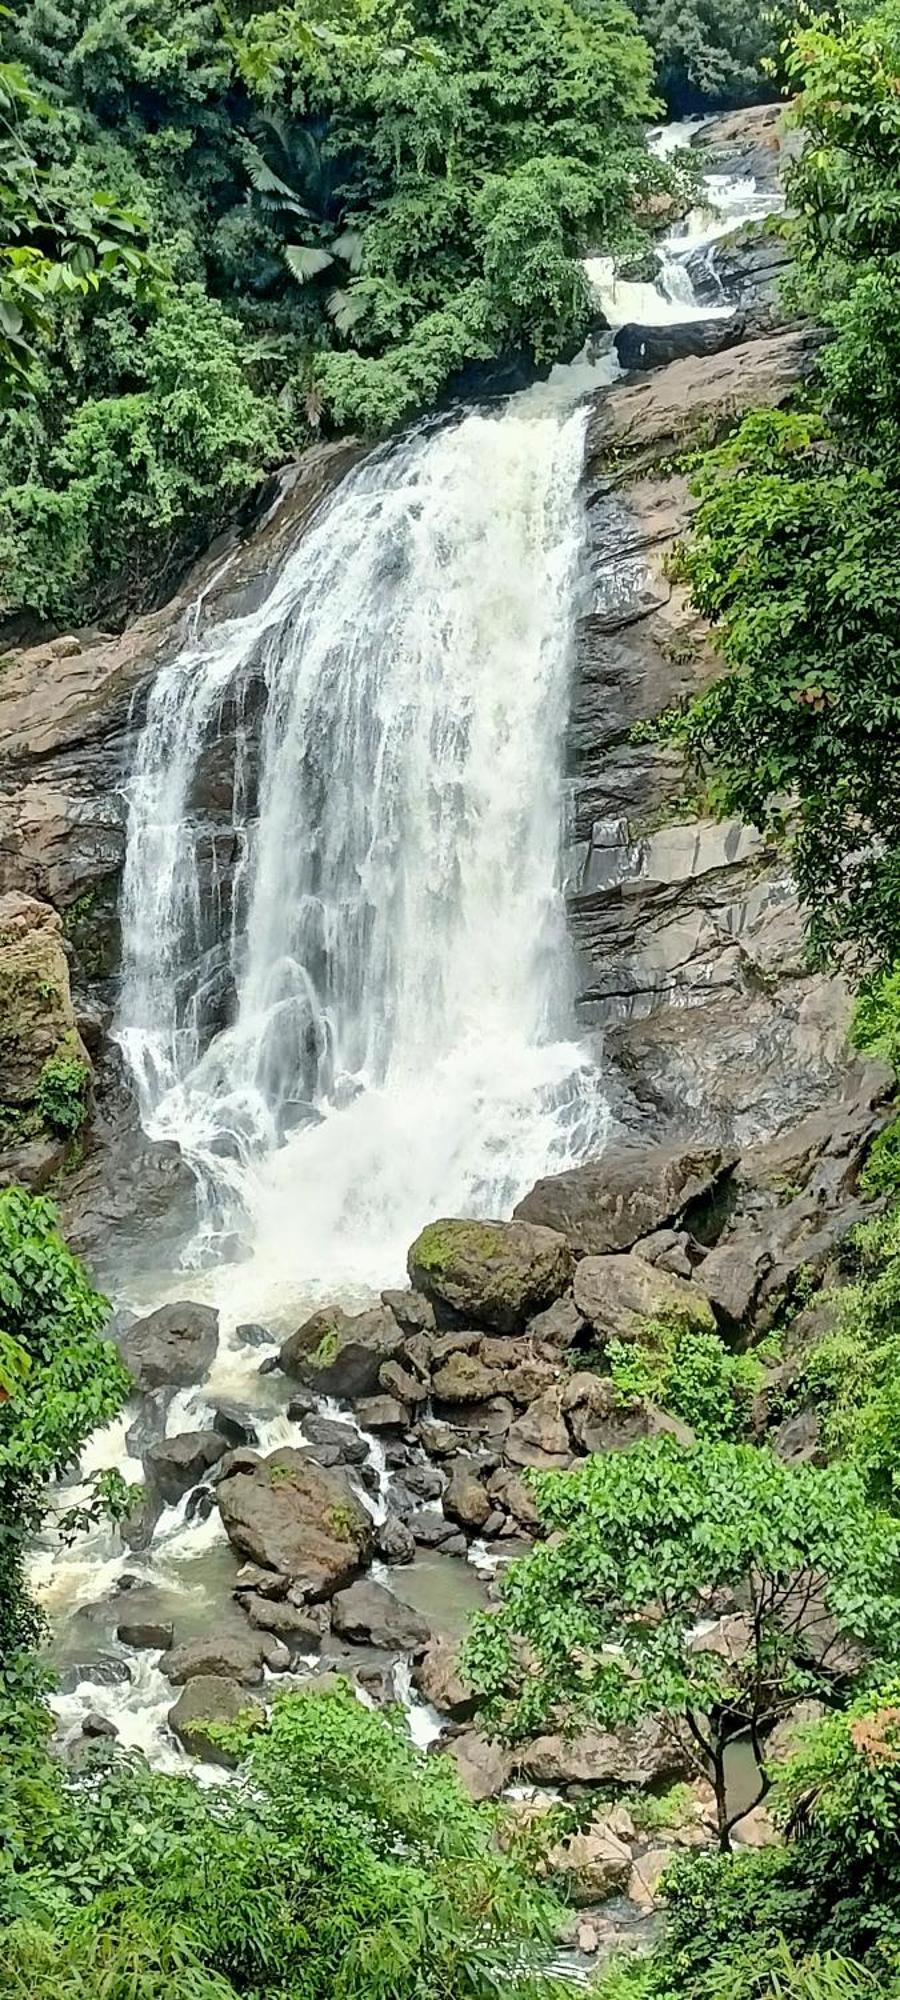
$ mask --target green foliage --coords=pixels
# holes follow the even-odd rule
[[[900,1512],[900,1208],[894,1207],[884,1216],[856,1231],[855,1243],[860,1266],[856,1281],[835,1293],[832,1303],[835,1324],[829,1334],[812,1349],[804,1365],[805,1387],[819,1407],[823,1440],[829,1453],[844,1456],[857,1467],[874,1501]]]
[[[754,1396],[760,1391],[766,1375],[758,1355],[731,1353],[718,1334],[672,1315],[645,1323],[637,1342],[610,1342],[605,1353],[611,1377],[623,1395],[644,1396],[692,1426],[697,1435],[706,1438],[736,1438],[747,1431]]]
[[[56,1815],[46,1811],[17,1870],[0,1879],[6,1920],[0,1994],[31,2000],[58,2000],[60,1967],[80,1982],[63,1989],[90,2000],[169,2000],[229,2000],[239,1994],[277,2000],[418,2000],[437,1993],[456,2000],[547,2000],[561,1988],[546,1975],[556,1918],[553,1904],[494,1843],[495,1815],[468,1802],[446,1760],[422,1757],[410,1744],[403,1720],[367,1712],[346,1689],[329,1694],[281,1696],[262,1731],[227,1731],[244,1755],[243,1773],[233,1786],[204,1790],[189,1778],[154,1777],[141,1765],[113,1764],[99,1786],[57,1779]]]
[[[507,1572],[500,1611],[477,1617],[464,1653],[465,1671],[484,1700],[488,1720],[515,1737],[585,1719],[607,1727],[661,1715],[715,1783],[721,1842],[727,1846],[732,1821],[725,1790],[724,1761],[728,1740],[749,1727],[763,1795],[767,1785],[761,1736],[798,1695],[829,1688],[829,1660],[842,1632],[892,1657],[897,1641],[894,1601],[900,1554],[900,1526],[870,1513],[859,1476],[851,1468],[788,1468],[762,1448],[720,1442],[683,1447],[666,1438],[589,1459],[570,1472],[533,1477],[547,1540]],[[691,1636],[719,1592],[747,1606],[746,1646],[715,1651]],[[834,1622],[831,1638],[813,1647],[813,1633],[827,1610]]]
[[[726,673],[689,710],[681,733],[699,766],[714,769],[720,808],[790,838],[791,861],[810,916],[810,944],[820,961],[842,955],[863,969],[890,967],[900,926],[900,758],[900,653],[898,647],[900,380],[900,7],[891,1],[865,20],[805,25],[794,35],[787,66],[806,143],[790,177],[791,239],[797,262],[794,302],[826,324],[832,336],[821,357],[815,403],[803,410],[756,413],[699,470],[697,527],[684,556],[684,571],[698,607],[714,621]]]
[[[310,13],[295,4],[218,7],[205,0],[26,0],[5,34],[22,102],[15,137],[22,176],[77,233],[79,267],[93,256],[103,284],[55,292],[36,330],[28,395],[0,423],[0,565],[5,606],[69,622],[149,603],[251,491],[268,465],[311,438],[321,423],[376,433],[437,403],[454,376],[509,352],[540,364],[576,348],[589,319],[582,253],[644,244],[635,208],[674,171],[647,157],[642,122],[653,113],[650,52],[619,0],[504,0],[446,9],[381,0]],[[91,249],[98,186],[109,190],[120,232],[140,227],[154,265],[152,285],[127,249]]]
[[[37,1624],[22,1581],[23,1549],[44,1518],[47,1482],[71,1468],[88,1433],[117,1413],[127,1394],[129,1380],[114,1348],[99,1337],[109,1308],[58,1234],[53,1204],[14,1188],[0,1191],[0,1329],[2,1333],[3,1396],[0,1400],[0,1658],[7,1662],[16,1647],[33,1636]]]
[[[860,1190],[867,1199],[875,1199],[883,1195],[900,1195],[900,1119],[894,1119],[875,1139],[871,1147],[863,1170],[860,1176]]]
[[[855,1001],[851,1031],[855,1046],[874,1058],[887,1062],[900,1074],[900,967],[892,966],[864,986]]]
[[[773,93],[770,78],[777,73],[780,44],[794,9],[781,4],[741,6],[739,0],[691,0],[687,6],[679,0],[635,0],[634,12],[655,53],[659,88],[675,118],[710,109],[755,103]]]
[[[82,1058],[62,1046],[44,1064],[39,1075],[36,1092],[36,1104],[42,1119],[54,1131],[64,1136],[73,1135],[84,1123],[87,1115],[90,1068]]]

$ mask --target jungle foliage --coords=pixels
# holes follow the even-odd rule
[[[668,174],[644,149],[644,124],[653,111],[651,52],[621,0],[492,0],[488,6],[435,7],[426,0],[342,0],[336,5],[214,5],[198,0],[26,0],[13,13],[0,9],[0,368],[7,408],[0,418],[0,603],[60,621],[127,612],[170,586],[189,556],[234,514],[270,465],[329,425],[375,434],[436,403],[455,377],[511,354],[534,366],[576,349],[589,321],[589,294],[579,259],[585,250],[641,244],[641,202]]]
[[[683,568],[698,607],[714,621],[726,672],[690,709],[681,729],[690,753],[712,777],[720,808],[787,834],[796,877],[809,912],[810,947],[820,963],[841,958],[868,973],[890,966],[900,934],[900,496],[898,488],[900,429],[900,6],[892,1],[862,22],[805,25],[794,38],[787,71],[797,94],[795,116],[808,138],[789,180],[797,270],[794,299],[829,333],[814,380],[797,408],[754,413],[699,470],[697,528],[684,553]]]

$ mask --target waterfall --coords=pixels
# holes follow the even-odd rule
[[[562,747],[582,522],[578,494],[586,410],[544,388],[490,413],[423,430],[376,452],[347,476],[299,541],[256,610],[196,633],[154,682],[131,784],[123,904],[123,977],[118,1032],[138,1085],[143,1122],[153,1136],[177,1139],[197,1172],[202,1204],[200,1250],[236,1231],[258,1267],[276,1264],[330,1281],[387,1282],[420,1224],[437,1210],[503,1214],[543,1170],[568,1165],[597,1143],[603,1120],[601,1080],[582,1049],[569,1043],[569,959],[559,881]],[[225,810],[224,829],[197,808],[211,790]]]

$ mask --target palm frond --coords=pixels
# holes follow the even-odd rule
[[[331,266],[334,260],[330,252],[320,247],[308,245],[292,245],[285,246],[285,260],[292,274],[299,283],[303,284]]]

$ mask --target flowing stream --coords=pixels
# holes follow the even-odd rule
[[[258,1374],[261,1353],[273,1352],[275,1329],[294,1324],[318,1297],[365,1300],[374,1287],[402,1281],[406,1246],[431,1216],[502,1213],[543,1173],[567,1166],[599,1150],[606,1123],[602,1071],[595,1051],[571,1039],[570,959],[560,889],[563,745],[575,618],[585,598],[580,499],[587,401],[619,372],[610,338],[503,407],[434,422],[377,451],[346,476],[274,576],[255,610],[204,625],[202,604],[182,651],[155,679],[130,783],[118,1028],[148,1133],[178,1142],[197,1175],[199,1228],[188,1253],[195,1268],[134,1303],[156,1304],[163,1295],[208,1298],[221,1308],[222,1342],[209,1382],[174,1398],[165,1417],[169,1435],[211,1421],[210,1398],[225,1395],[253,1408],[262,1451],[303,1436],[284,1414],[284,1383]],[[62,1732],[75,1735],[89,1708],[115,1721],[125,1741],[177,1762],[179,1753],[164,1724],[172,1694],[154,1659],[122,1655],[110,1595],[125,1569],[151,1588],[183,1637],[220,1618],[235,1565],[215,1509],[203,1519],[191,1507],[192,1497],[161,1515],[150,1546],[137,1558],[99,1529],[70,1554],[50,1541],[36,1554],[36,1582],[58,1621],[58,1653],[71,1674],[56,1702]],[[610,326],[700,317],[685,260],[752,212],[771,209],[751,183],[716,181],[706,207],[669,234],[656,285],[622,285],[605,259],[586,266]],[[416,1563],[411,1578],[441,1614],[461,1617],[480,1589],[470,1567],[449,1590],[439,1559]],[[129,1452],[129,1417],[90,1443],[82,1471],[111,1463],[139,1476]],[[387,1484],[383,1453],[370,1441],[368,1505],[383,1509]],[[243,1320],[263,1321],[274,1330],[267,1350],[235,1331]],[[657,149],[684,141],[692,128],[666,128]],[[412,1726],[425,1741],[434,1718],[416,1709]]]

